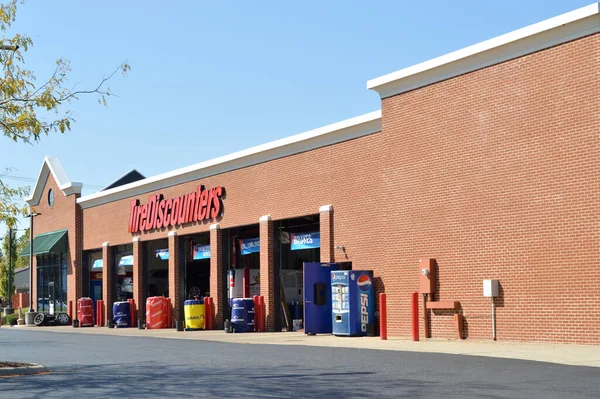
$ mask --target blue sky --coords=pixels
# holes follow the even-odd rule
[[[12,175],[35,180],[45,155],[58,156],[70,180],[84,182],[84,194],[96,192],[85,185],[104,186],[134,167],[147,177],[379,109],[380,101],[377,93],[365,89],[368,80],[589,4],[591,0],[418,2],[400,1],[209,2],[199,1],[105,1],[100,2],[56,0],[51,2],[30,0],[20,7],[13,31],[30,35],[35,44],[26,55],[27,65],[41,80],[52,72],[55,60],[62,57],[71,60],[72,71],[70,83],[90,88],[125,59],[133,68],[127,77],[116,76],[108,85],[120,97],[110,98],[108,108],[101,107],[94,98],[84,97],[70,106],[76,121],[71,132],[51,135],[32,146],[1,139],[0,168],[13,167]],[[30,184],[16,179],[5,179],[10,184]]]

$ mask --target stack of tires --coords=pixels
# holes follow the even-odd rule
[[[79,321],[79,327],[94,327],[94,318],[93,303],[92,299],[87,297],[77,299],[77,317]]]
[[[125,328],[130,327],[130,323],[131,317],[130,312],[131,306],[129,302],[115,302],[113,305],[113,320],[115,328]]]
[[[185,329],[189,331],[204,329],[205,327],[205,307],[203,299],[195,299],[193,300],[185,300],[184,305]]]
[[[169,306],[168,299],[164,297],[148,297],[146,303],[146,329],[156,329],[167,328],[168,314],[168,308]]]
[[[255,317],[254,298],[234,298],[232,301],[232,312],[231,321],[234,332],[238,333],[249,332],[253,332],[254,330]]]

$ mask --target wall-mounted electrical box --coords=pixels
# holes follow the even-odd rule
[[[436,283],[436,276],[435,259],[427,258],[419,259],[420,292],[422,294],[431,294],[435,293]]]
[[[486,297],[497,297],[499,294],[499,281],[497,280],[483,280],[483,296]]]

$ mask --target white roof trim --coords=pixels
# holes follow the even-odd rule
[[[596,3],[476,44],[392,73],[367,81],[367,88],[377,91],[382,99],[483,68],[579,38],[595,33],[600,32],[600,3]]]
[[[48,178],[51,173],[59,188],[63,193],[66,196],[73,194],[81,194],[82,183],[74,182],[70,182],[57,157],[52,157],[46,156],[44,160],[34,188],[29,196],[24,199],[31,206],[35,206],[39,204]]]
[[[130,197],[184,183],[273,160],[360,137],[381,131],[381,110],[373,112],[322,127],[296,135],[285,138],[237,152],[173,171],[82,197],[77,200],[83,209]]]

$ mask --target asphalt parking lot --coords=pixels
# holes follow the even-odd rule
[[[49,368],[50,373],[44,375],[11,377],[0,380],[0,398],[126,397],[145,398],[178,397],[356,397],[430,398],[435,397],[486,398],[584,398],[597,397],[600,390],[597,368],[574,366],[519,360],[443,354],[284,345],[235,344],[196,340],[186,340],[63,333],[2,328],[0,332],[1,360],[40,363]]]

